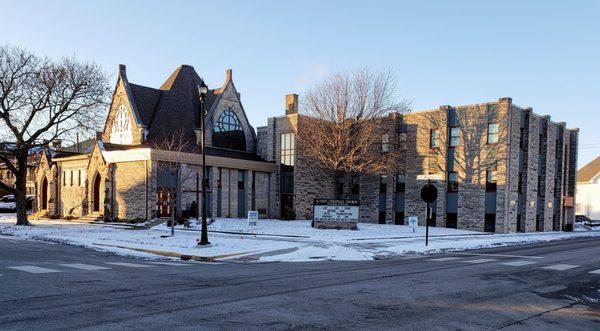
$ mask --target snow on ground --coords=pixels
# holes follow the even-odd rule
[[[600,237],[600,231],[578,232],[558,232],[494,235],[470,231],[431,227],[429,244],[426,248],[424,241],[424,227],[419,227],[415,235],[409,226],[369,224],[359,223],[359,230],[323,230],[310,228],[310,221],[293,221],[259,220],[257,226],[248,226],[247,221],[240,219],[218,219],[209,226],[209,239],[213,245],[209,247],[198,247],[196,241],[200,235],[198,222],[192,222],[191,229],[186,230],[178,226],[174,237],[161,237],[170,234],[170,229],[164,224],[149,228],[131,227],[106,224],[83,224],[59,220],[33,220],[34,227],[18,227],[14,225],[15,219],[14,214],[0,215],[0,234],[11,235],[18,238],[50,241],[85,247],[122,254],[150,258],[164,258],[153,254],[136,251],[131,249],[146,249],[217,258],[230,260],[275,262],[286,261],[346,260],[366,260],[412,254],[430,254],[440,252],[557,240],[578,237]],[[236,254],[225,258],[218,256]]]

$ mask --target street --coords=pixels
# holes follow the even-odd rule
[[[172,328],[195,329],[426,329],[496,330],[541,329],[600,330],[600,257],[599,238],[589,238],[425,256],[410,256],[376,261],[287,263],[205,263],[164,260],[153,261],[130,258],[66,245],[22,240],[0,235],[0,329],[161,329]]]

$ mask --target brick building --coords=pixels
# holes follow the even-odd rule
[[[211,217],[245,217],[248,210],[257,210],[261,218],[311,219],[313,198],[335,198],[339,188],[331,171],[307,160],[305,149],[311,147],[297,145],[296,135],[305,117],[298,114],[298,95],[286,95],[284,115],[267,119],[267,125],[254,129],[249,123],[229,69],[223,86],[209,90],[205,100],[206,120],[204,128],[200,127],[200,96],[197,87],[206,85],[191,66],[182,65],[157,89],[129,83],[124,66],[120,66],[119,76],[108,112],[105,127],[89,151],[42,155],[35,177],[39,213],[47,216],[140,220],[192,213],[191,207],[197,196],[196,176],[200,173],[199,133],[205,129],[207,146],[208,208]],[[425,205],[421,202],[419,193],[423,183],[416,180],[418,174],[439,174],[438,199],[432,206],[433,218],[431,225],[503,233],[560,230],[573,223],[578,130],[566,128],[565,123],[558,123],[512,103],[509,97],[493,102],[464,106],[443,106],[438,109],[411,113],[393,113],[381,120],[381,153],[398,152],[393,171],[385,174],[364,174],[359,183],[351,187],[352,198],[360,200],[360,217],[363,222],[403,224],[408,216],[418,216],[422,225],[425,219]],[[184,147],[174,150],[163,144],[177,133],[187,142]]]
[[[438,109],[404,114],[394,113],[381,122],[382,154],[392,147],[400,150],[393,174],[364,174],[357,186],[352,188],[353,197],[361,200],[360,215],[362,222],[403,224],[408,216],[418,216],[420,224],[424,224],[426,207],[419,197],[423,183],[416,180],[418,174],[439,174],[443,179],[435,184],[438,189],[438,200],[432,204],[433,218],[430,225],[502,233],[561,230],[573,225],[578,129],[567,129],[564,122],[556,123],[547,116],[541,116],[533,112],[531,108],[522,108],[512,103],[511,98],[502,98],[495,102],[455,107],[443,106]],[[301,150],[310,146],[297,146],[294,135],[301,127],[302,116],[297,114],[297,95],[288,95],[286,99],[286,115],[268,119],[267,126],[257,128],[258,153],[263,159],[277,163],[271,201],[271,212],[278,217],[312,218],[312,199],[317,198],[336,198],[336,188],[333,174],[305,160]]]

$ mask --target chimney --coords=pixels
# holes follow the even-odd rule
[[[297,114],[298,112],[298,95],[296,94],[287,94],[285,98],[285,113],[286,115]]]
[[[226,82],[231,81],[232,77],[232,69],[227,69],[226,72],[226,78],[225,80]]]

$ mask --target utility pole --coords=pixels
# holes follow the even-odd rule
[[[202,159],[201,168],[202,174],[201,178],[202,200],[202,220],[201,239],[198,245],[210,245],[207,234],[206,204],[206,190],[205,167],[205,118],[206,114],[205,107],[205,100],[208,89],[205,85],[203,86],[198,86],[198,89],[200,97],[200,112],[201,110],[200,119],[201,141],[201,149]]]

